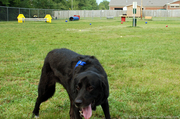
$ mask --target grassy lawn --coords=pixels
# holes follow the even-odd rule
[[[93,55],[97,57],[107,72],[110,86],[110,94],[109,98],[111,118],[120,118],[143,117],[180,117],[180,32],[180,21],[148,21],[147,25],[144,21],[138,20],[137,27],[133,28],[131,20],[122,24],[119,19],[111,20],[94,20],[67,21],[63,20],[54,21],[50,24],[42,22],[32,22],[18,23],[17,21],[11,22],[0,22],[0,90],[0,119],[26,119],[31,117],[37,95],[37,88],[44,59],[47,53],[51,50],[57,48],[68,48],[82,54]],[[70,105],[67,93],[61,85],[57,83],[55,96],[46,102],[42,103],[40,113],[40,119],[69,119],[69,105]],[[93,119],[100,119],[105,117],[101,108],[100,105],[94,113],[93,111]]]

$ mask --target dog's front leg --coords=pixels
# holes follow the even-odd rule
[[[82,119],[82,117],[80,115],[79,109],[74,106],[76,105],[73,105],[74,117],[76,119]]]
[[[74,119],[74,114],[73,105],[73,101],[74,100],[70,99],[70,112],[69,110],[70,119]]]
[[[111,118],[110,115],[109,107],[108,100],[107,100],[102,104],[101,105],[101,106],[105,115],[105,117],[106,119],[110,119]]]

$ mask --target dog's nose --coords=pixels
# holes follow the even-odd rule
[[[75,102],[76,106],[80,106],[82,104],[82,100],[78,99],[76,99]]]

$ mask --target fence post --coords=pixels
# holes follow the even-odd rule
[[[68,9],[68,19],[70,17],[69,14],[70,9],[69,11]]]
[[[29,19],[30,17],[30,8],[29,10]]]
[[[8,6],[7,8],[7,22],[8,20]]]
[[[85,8],[84,10],[84,20],[85,18]]]
[[[92,18],[93,20],[93,9],[91,12]]]

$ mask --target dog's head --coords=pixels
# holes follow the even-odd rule
[[[83,111],[83,115],[85,118],[92,114],[92,109],[95,110],[97,105],[99,105],[106,100],[109,94],[109,89],[107,79],[102,75],[92,71],[87,71],[89,72],[84,72],[80,73],[76,76],[74,80],[75,80],[74,88],[75,88],[76,97],[74,102],[76,107]]]

